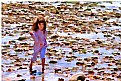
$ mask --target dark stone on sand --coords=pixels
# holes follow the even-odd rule
[[[54,43],[50,43],[50,45],[60,45],[60,43],[56,42],[52,42]]]
[[[58,81],[64,81],[64,79],[62,78],[58,78]]]
[[[2,51],[2,55],[7,54],[7,51]]]
[[[114,71],[118,71],[118,69],[116,68],[114,68]]]
[[[85,79],[85,77],[83,76],[78,76],[77,79],[77,81],[84,81]]]
[[[21,77],[23,75],[18,74],[17,77]]]
[[[13,70],[9,68],[7,71],[10,72]]]
[[[84,65],[84,62],[76,62],[77,67],[78,66],[80,66]]]
[[[15,66],[22,66],[22,64],[15,64]]]
[[[110,18],[108,18],[104,17],[103,20],[106,21]]]
[[[72,58],[77,58],[77,56],[72,56]]]
[[[94,53],[99,53],[99,50],[95,50]]]
[[[51,39],[55,39],[59,37],[58,35],[55,35],[50,37]]]
[[[20,81],[26,81],[26,79],[20,79],[22,80],[17,80]]]
[[[49,63],[54,64],[58,62],[56,61],[52,61],[54,60],[50,61]]]
[[[27,38],[23,37],[19,37],[18,40],[21,41],[25,40]]]
[[[97,41],[98,44],[102,44],[102,42],[98,40]]]
[[[93,61],[91,64],[91,66],[95,66],[96,65]]]
[[[19,60],[17,57],[16,62],[21,62],[20,59]]]
[[[37,71],[38,70],[34,70],[33,72],[32,70],[32,73],[36,73]]]
[[[110,35],[104,35],[104,37],[113,37]]]
[[[57,72],[62,70],[61,69],[57,69],[56,67],[55,72],[55,73],[59,73]]]
[[[15,49],[15,52],[21,52],[25,49]]]
[[[1,47],[7,48],[11,47],[9,46],[11,45],[5,45]]]
[[[93,77],[96,79],[100,79],[100,77],[96,76]]]
[[[89,74],[94,74],[94,71],[88,71]]]
[[[27,69],[27,67],[21,67],[18,69]]]
[[[91,67],[91,64],[88,64],[85,66],[90,67]]]
[[[64,61],[71,62],[71,59],[67,59]]]

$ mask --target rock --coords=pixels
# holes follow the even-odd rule
[[[79,62],[80,61],[76,62],[76,65],[79,66],[83,66],[85,63],[81,61]]]
[[[69,78],[69,81],[75,81],[80,80],[84,81],[85,77],[83,73],[79,72],[80,73],[77,73],[73,75]]]
[[[58,81],[64,81],[64,79],[62,78],[58,78]]]
[[[17,77],[21,77],[23,75],[17,74]]]
[[[48,62],[54,64],[57,63],[57,60],[55,59],[53,59]]]
[[[26,81],[26,79],[20,79],[22,80],[17,80],[20,81]]]
[[[121,14],[119,13],[121,8],[119,5],[120,1],[116,2],[111,1],[101,2],[92,2],[70,1],[72,2],[67,1],[45,2],[26,1],[18,2],[9,1],[6,3],[7,2],[2,2],[2,22],[1,26],[2,34],[2,62],[4,66],[5,67],[2,67],[3,72],[2,76],[5,76],[1,79],[7,81],[13,79],[6,74],[14,71],[18,74],[18,70],[22,70],[22,73],[23,74],[18,75],[17,79],[24,81],[26,80],[24,79],[22,80],[23,76],[20,75],[28,76],[26,73],[23,73],[24,69],[26,71],[32,55],[33,53],[33,44],[34,42],[28,33],[31,29],[33,21],[33,17],[34,18],[38,15],[43,15],[46,19],[47,23],[47,30],[48,34],[47,38],[48,46],[46,55],[47,61],[48,59],[47,63],[52,63],[48,65],[47,72],[49,68],[49,75],[52,77],[48,78],[50,76],[45,77],[44,76],[45,80],[47,80],[53,77],[56,77],[56,75],[60,76],[64,75],[63,79],[58,79],[64,81],[64,78],[68,80],[69,76],[67,75],[73,75],[71,74],[75,73],[80,70],[83,71],[86,76],[90,75],[88,76],[90,77],[86,77],[92,80],[103,80],[101,81],[108,80],[115,80],[112,78],[120,78],[120,74],[116,75],[121,70],[120,61],[121,63],[120,57],[119,59],[121,53],[120,52],[121,48],[120,37],[121,36],[120,31],[120,18]],[[52,71],[53,65],[54,63],[58,67],[55,71],[56,74],[51,73],[50,68]],[[76,64],[76,67],[70,67],[70,65],[65,66],[66,62],[71,62]],[[35,74],[34,72],[33,75],[29,78],[34,80],[38,80],[38,76],[34,76]],[[75,81],[79,80],[85,77],[80,75],[78,77],[77,75]],[[39,65],[41,60],[38,60],[34,66],[36,68],[37,65]],[[106,68],[110,71],[112,72],[110,73],[105,73]],[[109,74],[113,77],[104,77],[108,74]],[[14,50],[16,52],[11,52],[10,50]],[[63,63],[59,65],[60,61],[65,63]],[[108,67],[103,67],[106,65]],[[90,70],[94,72],[89,72]],[[6,69],[6,73],[4,73]]]
[[[84,81],[85,79],[85,77],[83,76],[79,76],[78,75],[77,80],[77,81],[81,80],[79,81]]]
[[[54,69],[56,74],[57,73],[59,73],[57,72],[62,70],[57,68],[56,68]]]
[[[26,39],[26,37],[20,37],[16,40],[22,41]]]
[[[8,72],[12,72],[13,70],[14,69],[10,68],[6,71]]]
[[[35,79],[35,76],[31,76],[30,79],[33,79],[31,80]]]
[[[21,65],[19,69],[27,69],[27,67],[22,66]]]
[[[16,48],[15,51],[16,52],[21,52],[25,49],[20,48]]]

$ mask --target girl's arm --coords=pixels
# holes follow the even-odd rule
[[[45,39],[47,39],[47,31],[45,31]]]
[[[30,34],[34,41],[38,42],[38,40],[34,33],[30,32]]]
[[[39,42],[38,38],[36,37],[35,33],[30,32],[30,34],[34,41],[38,44],[40,44],[41,48],[43,45],[43,43]]]

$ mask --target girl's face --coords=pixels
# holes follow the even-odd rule
[[[44,23],[38,23],[39,30],[41,30],[41,32],[44,28]]]

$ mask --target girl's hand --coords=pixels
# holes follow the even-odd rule
[[[34,21],[35,24],[37,22],[37,18],[35,18]]]
[[[33,33],[31,32],[28,33],[31,35],[33,35]]]
[[[40,46],[42,46],[42,43],[40,43]]]

